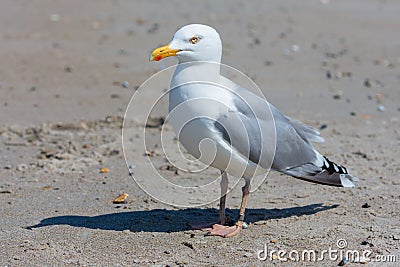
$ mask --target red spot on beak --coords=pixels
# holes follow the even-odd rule
[[[162,56],[161,55],[157,55],[154,60],[156,61],[160,61],[162,58]]]

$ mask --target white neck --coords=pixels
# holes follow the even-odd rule
[[[197,81],[218,82],[220,78],[220,64],[213,62],[207,62],[195,61],[197,62],[186,63],[182,63],[178,64],[173,75],[171,83],[171,88],[181,85],[185,83]]]

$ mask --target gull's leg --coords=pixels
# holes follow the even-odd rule
[[[245,211],[249,194],[250,190],[250,179],[246,179],[245,184],[242,189],[242,200],[238,219],[235,225],[230,227],[216,224],[212,226],[212,229],[208,231],[210,231],[209,235],[215,235],[225,237],[232,237],[238,234],[242,228],[243,223],[245,214]]]
[[[228,189],[229,182],[228,179],[228,175],[225,171],[221,171],[221,175],[222,177],[220,185],[221,191],[220,205],[218,222],[219,224],[224,225],[226,222],[225,209],[226,201],[226,197]]]
[[[203,222],[192,222],[188,224],[192,227],[191,228],[205,231],[209,231],[212,230],[213,225],[215,225],[219,224],[224,225],[226,222],[225,209],[226,201],[226,197],[228,189],[229,182],[228,179],[228,175],[225,171],[221,171],[221,180],[220,184],[221,192],[220,202],[219,213],[217,224],[215,224],[215,222],[211,223]]]
[[[248,197],[250,192],[250,180],[246,179],[245,182],[245,184],[242,189],[242,199],[241,208],[240,208],[238,220],[236,224],[238,227],[239,225],[241,230],[244,220],[245,212],[247,204]]]

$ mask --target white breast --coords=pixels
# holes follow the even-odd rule
[[[176,71],[171,82],[171,89],[169,93],[169,121],[172,125],[176,135],[181,143],[188,151],[191,154],[205,164],[227,171],[234,176],[243,177],[252,176],[255,171],[256,165],[249,163],[248,158],[244,157],[233,148],[230,145],[223,137],[221,132],[216,129],[215,122],[220,121],[221,117],[227,118],[235,109],[232,97],[232,93],[230,89],[222,85],[218,71],[218,77],[208,76],[201,80],[197,80],[191,76],[193,72],[188,75],[187,69],[183,69]]]

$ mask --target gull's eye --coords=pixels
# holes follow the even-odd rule
[[[199,42],[199,37],[195,36],[193,38],[192,36],[189,40],[190,43],[195,44]]]

